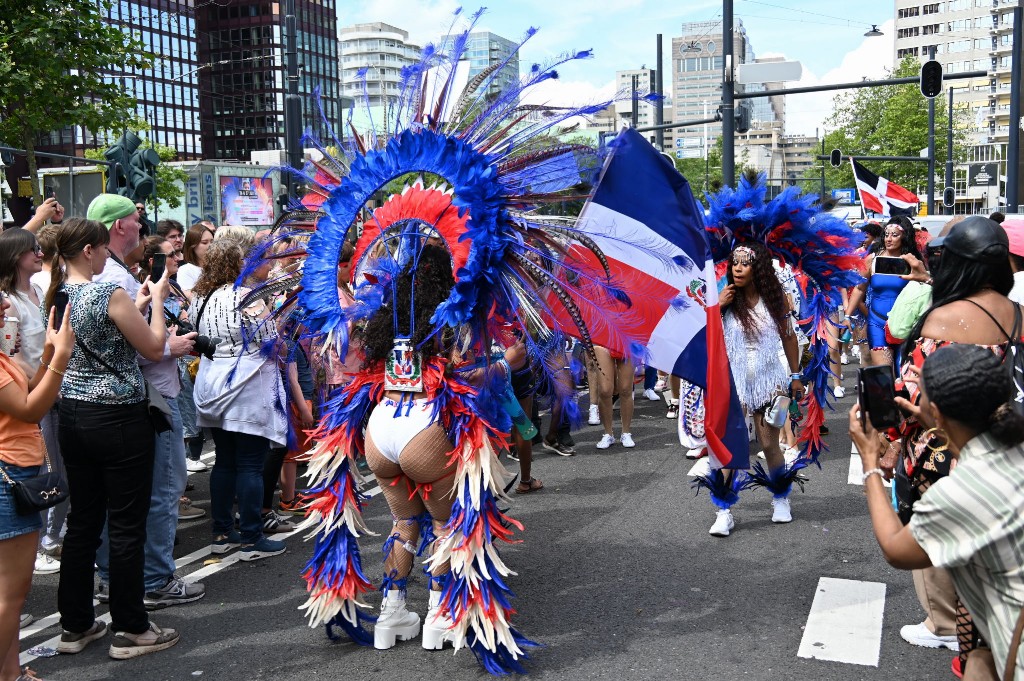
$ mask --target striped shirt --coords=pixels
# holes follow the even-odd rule
[[[1024,445],[1007,448],[986,433],[971,440],[960,453],[958,464],[949,475],[933,484],[915,504],[909,530],[935,566],[946,568],[952,577],[957,592],[992,651],[1000,676],[1005,666],[1013,630],[1024,604],[1024,507]],[[1017,673],[1024,672],[1024,646],[1017,656]]]

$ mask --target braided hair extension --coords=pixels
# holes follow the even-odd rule
[[[974,344],[951,344],[938,349],[927,358],[922,369],[922,389],[943,415],[978,432],[988,432],[1003,444],[1011,446],[1024,442],[1024,417],[1018,415],[1009,403],[1014,387],[1006,365],[990,350]]]
[[[438,306],[447,299],[455,282],[448,253],[443,247],[428,244],[423,247],[418,259],[415,275],[415,321],[412,339],[414,345],[419,346],[432,332],[433,325],[430,320]],[[393,348],[396,335],[408,332],[409,308],[414,278],[411,261],[397,278],[394,297],[386,303],[368,320],[361,336],[365,359],[368,364],[385,358]],[[399,330],[395,328],[392,306],[398,305]]]
[[[756,242],[742,243],[742,246],[755,252],[751,267],[752,273],[751,281],[764,303],[777,328],[780,338],[787,338],[791,333],[788,310],[788,300],[772,264],[772,259],[766,247]],[[745,296],[737,293],[730,306],[745,333],[752,334],[756,332],[754,316]],[[728,283],[734,285],[733,270],[735,250],[730,254],[726,271]]]

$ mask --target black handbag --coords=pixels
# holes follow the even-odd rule
[[[36,514],[54,506],[70,497],[67,483],[63,476],[53,470],[46,447],[43,441],[44,458],[48,472],[20,481],[16,481],[11,478],[2,464],[0,464],[0,477],[11,486],[17,512],[21,515],[29,515]]]

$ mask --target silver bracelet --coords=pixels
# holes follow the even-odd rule
[[[863,474],[861,480],[862,484],[865,484],[867,479],[872,475],[877,474],[881,477],[884,483],[884,471],[879,468],[875,468],[868,471]]]

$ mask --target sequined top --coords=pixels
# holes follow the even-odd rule
[[[65,285],[71,309],[70,321],[77,337],[60,391],[61,397],[106,404],[133,404],[143,401],[146,397],[142,373],[138,364],[136,351],[109,316],[108,309],[111,296],[120,287],[108,281]],[[113,373],[81,348],[82,344],[112,368]]]

